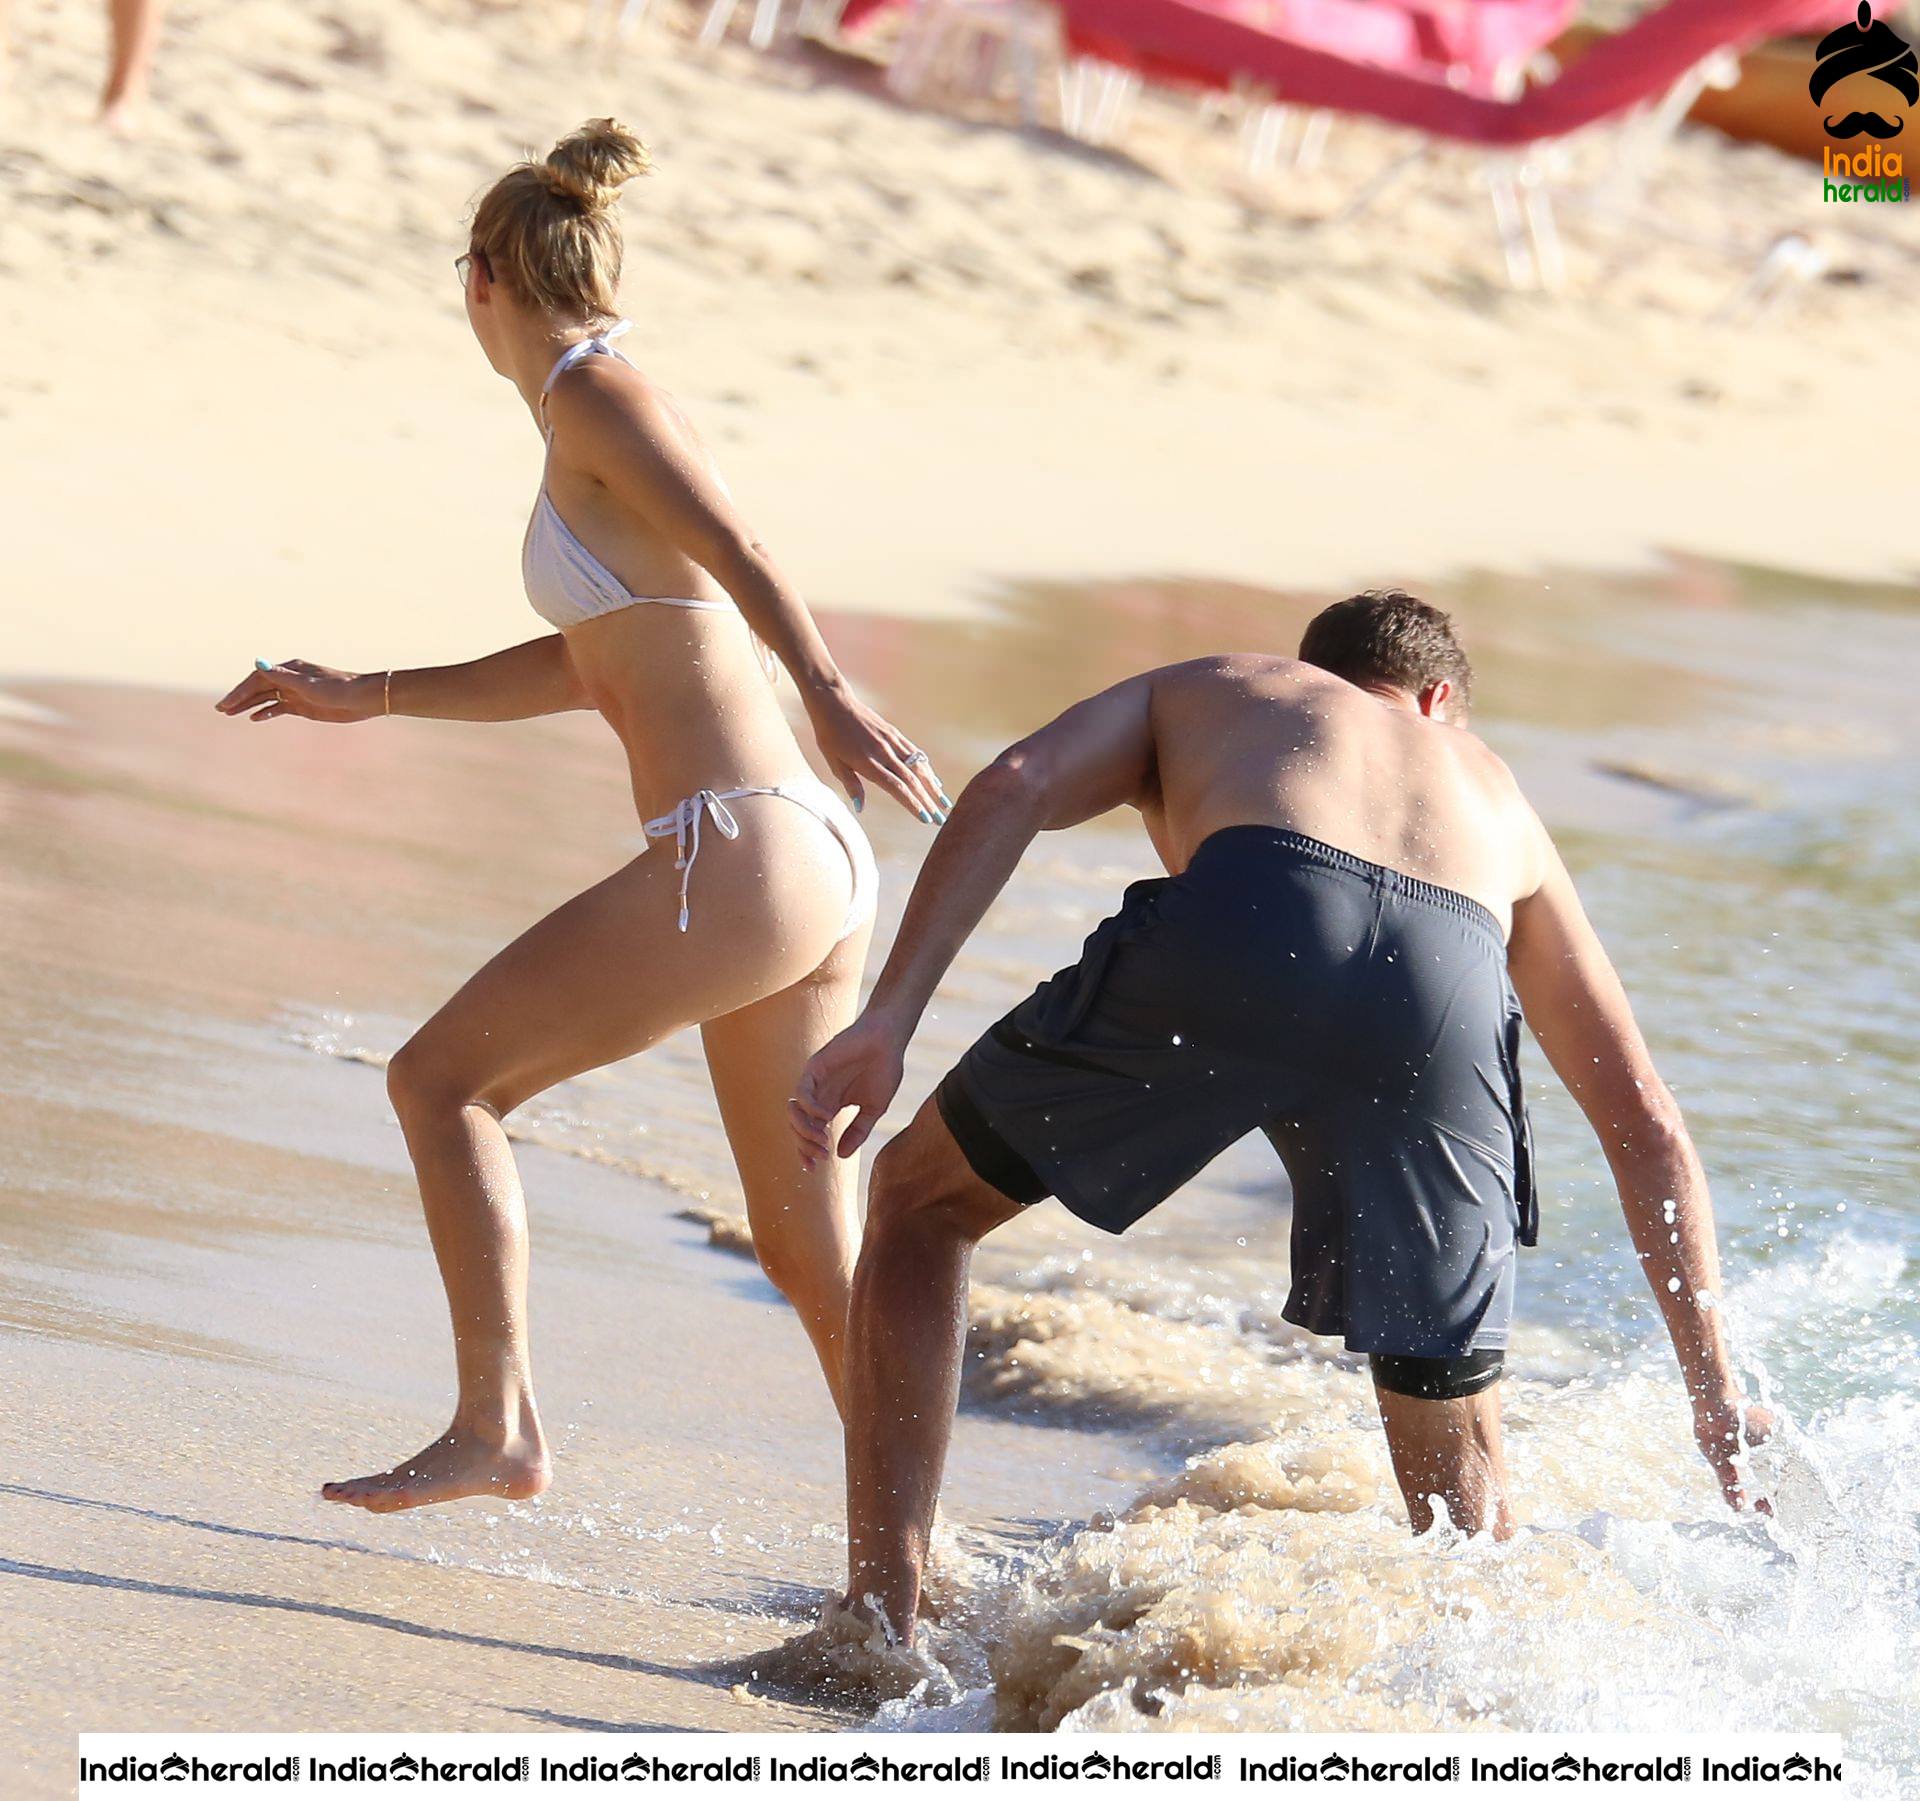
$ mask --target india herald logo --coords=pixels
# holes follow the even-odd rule
[[[1834,30],[1819,43],[1809,89],[1813,102],[1821,105],[1836,86],[1856,76],[1868,76],[1899,94],[1909,108],[1920,102],[1920,65],[1911,46],[1883,21],[1874,18],[1868,0],[1861,0],[1855,22]],[[1890,119],[1878,110],[1860,105],[1856,105],[1837,118],[1829,115],[1822,118],[1827,134],[1844,141],[1864,135],[1883,140],[1895,138],[1904,130],[1904,114]]]

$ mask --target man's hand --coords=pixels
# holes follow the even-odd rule
[[[809,1169],[836,1152],[842,1158],[853,1156],[878,1124],[901,1084],[906,1036],[869,1012],[815,1053],[803,1072],[789,1106],[790,1121],[800,1139],[802,1164]],[[834,1121],[850,1106],[859,1109],[834,1144]]]
[[[1719,1480],[1725,1500],[1736,1511],[1746,1511],[1748,1504],[1735,1461],[1744,1449],[1764,1443],[1771,1435],[1775,1420],[1767,1409],[1744,1403],[1737,1391],[1728,1386],[1693,1395],[1694,1432],[1697,1444]],[[1752,1503],[1756,1511],[1771,1513],[1771,1504],[1763,1496]]]

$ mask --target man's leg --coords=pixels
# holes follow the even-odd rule
[[[901,1643],[910,1644],[958,1392],[965,1338],[968,1270],[975,1243],[1024,1209],[974,1175],[930,1097],[911,1124],[874,1158],[862,1248],[854,1276],[844,1364],[849,1530],[849,1599],[858,1607],[871,1601]]]
[[[1468,1532],[1492,1531],[1496,1539],[1508,1539],[1514,1532],[1501,1440],[1498,1380],[1470,1393],[1446,1398],[1425,1398],[1410,1389],[1471,1385],[1470,1373],[1465,1383],[1448,1383],[1448,1370],[1469,1360],[1401,1359],[1375,1360],[1376,1395],[1394,1468],[1415,1532],[1424,1532],[1434,1524],[1434,1498],[1441,1500],[1453,1525]],[[1393,1388],[1381,1379],[1385,1362]]]

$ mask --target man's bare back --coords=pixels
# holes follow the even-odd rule
[[[1539,888],[1543,873],[1542,828],[1505,764],[1476,736],[1402,702],[1390,701],[1296,659],[1235,653],[1159,669],[1144,678],[1154,758],[1151,780],[1137,800],[1156,848],[1170,872],[1178,872],[1210,833],[1239,823],[1285,828],[1478,900],[1507,925],[1515,901]]]

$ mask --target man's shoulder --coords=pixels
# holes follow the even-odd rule
[[[1544,875],[1547,847],[1545,828],[1515,774],[1503,758],[1474,733],[1461,732],[1459,751],[1462,763],[1484,799],[1489,812],[1483,816],[1513,860],[1515,902],[1536,890]]]
[[[1505,760],[1475,732],[1467,731],[1459,734],[1460,750],[1464,760],[1491,793],[1501,799],[1531,810],[1517,778]]]
[[[1256,652],[1222,652],[1205,655],[1174,664],[1164,665],[1150,672],[1150,677],[1156,684],[1185,685],[1229,684],[1243,686],[1251,681],[1292,677],[1307,671],[1310,667],[1296,658]]]

